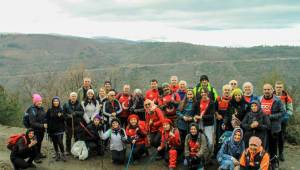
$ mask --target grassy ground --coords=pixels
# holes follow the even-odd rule
[[[125,169],[125,165],[119,166],[111,164],[110,154],[106,152],[105,156],[96,156],[84,161],[77,160],[71,156],[69,156],[67,162],[57,162],[52,158],[52,146],[49,142],[45,141],[44,143],[43,152],[47,153],[47,157],[42,164],[37,165],[39,170],[63,170],[67,169],[78,170],[120,170]],[[9,127],[0,125],[0,170],[8,170],[12,169],[9,160],[9,153],[6,146],[5,142],[10,133],[11,134],[23,132],[21,128]],[[286,145],[286,161],[280,164],[280,169],[285,170],[295,170],[300,169],[300,161],[298,161],[300,154],[300,146]],[[133,165],[129,166],[129,170],[159,170],[168,169],[166,165],[163,161],[149,161],[149,158],[143,158],[137,165]],[[217,165],[211,165],[207,167],[206,166],[206,170],[217,170]],[[177,169],[184,169],[183,165],[179,165]],[[128,149],[127,153],[130,151]]]

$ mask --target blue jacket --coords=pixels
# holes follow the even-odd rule
[[[178,129],[183,130],[187,130],[189,127],[189,123],[191,122],[185,122],[183,118],[183,116],[189,116],[193,117],[195,114],[194,110],[194,106],[193,102],[195,101],[187,101],[186,105],[185,106],[182,110],[181,112],[179,109],[176,111],[177,118],[178,116],[177,121],[177,125]],[[182,102],[184,102],[183,100]]]

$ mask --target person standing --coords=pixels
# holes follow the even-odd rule
[[[284,89],[284,85],[283,82],[279,81],[278,80],[275,84],[275,95],[280,98],[283,104],[284,113],[283,116],[281,127],[282,128],[279,139],[279,160],[283,161],[285,160],[284,156],[284,152],[285,134],[287,133],[286,129],[288,122],[290,118],[293,114],[293,101],[292,99]]]
[[[93,119],[95,115],[99,114],[100,110],[100,106],[98,100],[97,102],[96,97],[93,89],[89,89],[87,92],[87,96],[84,101],[81,102],[82,107],[84,111],[84,113],[83,117],[85,121],[86,124],[90,124],[89,123],[94,120]]]
[[[177,91],[179,88],[178,81],[178,77],[176,76],[171,76],[170,79],[170,88],[172,92],[173,93],[177,92]]]
[[[206,75],[202,75],[200,78],[200,83],[198,83],[196,87],[194,87],[193,91],[195,96],[198,101],[201,97],[201,89],[206,88],[208,89],[209,97],[211,99],[214,101],[216,101],[216,99],[218,96],[218,94],[215,88],[213,88],[209,81],[208,76]]]
[[[78,100],[80,101],[84,101],[85,100],[87,96],[87,92],[89,89],[93,89],[92,85],[91,84],[91,79],[90,77],[86,77],[83,79],[83,83],[82,87],[79,88],[77,92],[78,96]]]
[[[159,82],[155,79],[154,79],[150,81],[150,89],[146,91],[145,99],[148,99],[152,101],[156,104],[158,104],[159,98],[158,83]]]
[[[121,127],[124,127],[124,129],[127,125],[127,119],[130,113],[129,106],[129,104],[132,99],[132,95],[130,93],[130,86],[129,84],[125,84],[123,87],[123,92],[117,94],[116,98],[119,102],[122,108],[122,110],[120,114],[118,116],[121,122]]]

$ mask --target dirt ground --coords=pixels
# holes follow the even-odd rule
[[[68,155],[67,162],[57,162],[52,158],[53,152],[51,143],[46,140],[43,144],[43,153],[47,153],[47,158],[43,160],[43,163],[37,164],[38,170],[63,170],[67,169],[74,170],[120,170],[125,169],[125,165],[113,165],[111,162],[111,158],[109,153],[106,153],[105,156],[95,156],[84,161],[80,161]],[[0,125],[0,170],[11,170],[12,168],[9,159],[9,154],[10,154],[6,148],[6,141],[9,135],[22,132],[24,129],[13,127],[9,127]],[[300,154],[300,146],[286,145],[286,161],[280,164],[280,169],[285,170],[295,170],[300,169],[300,160],[299,162]],[[159,170],[168,169],[166,164],[162,161],[151,161],[149,157],[142,159],[138,164],[129,166],[129,170]],[[217,164],[206,166],[206,170],[217,170]],[[181,164],[177,168],[178,170],[185,169]],[[129,154],[129,148],[126,153]],[[150,157],[152,152],[150,151]]]

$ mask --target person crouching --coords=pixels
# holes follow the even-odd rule
[[[172,169],[176,168],[177,158],[177,150],[179,147],[181,142],[180,139],[179,129],[173,127],[172,121],[169,119],[164,119],[163,124],[163,129],[161,134],[162,138],[161,139],[161,143],[157,150],[161,156],[162,155],[164,157],[166,162],[170,162],[168,166],[170,170],[174,170]]]
[[[184,154],[185,156],[184,165],[191,169],[203,170],[204,166],[205,154],[207,154],[208,150],[207,140],[202,131],[201,133],[198,127],[198,124],[194,123],[191,123],[189,133],[186,137],[185,140],[185,145],[184,150],[185,148]]]
[[[134,162],[139,159],[142,155],[147,154],[148,154],[148,151],[146,147],[147,137],[147,133],[145,123],[146,122],[140,121],[138,116],[134,114],[131,114],[128,118],[128,125],[126,129],[127,138],[128,141],[131,145],[132,150],[133,148],[132,154],[133,162]]]
[[[116,118],[113,118],[111,121],[111,129],[107,130],[104,134],[102,131],[100,135],[103,140],[110,138],[110,148],[112,155],[112,162],[115,164],[124,164],[126,155],[126,143],[127,137],[124,129],[120,127],[120,120]]]

